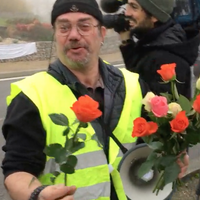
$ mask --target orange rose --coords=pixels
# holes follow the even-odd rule
[[[170,121],[171,130],[176,133],[182,133],[189,125],[189,121],[186,115],[186,112],[184,111],[179,112],[176,116],[174,120]]]
[[[176,64],[174,63],[170,63],[172,64],[166,64],[162,65],[160,70],[157,70],[157,73],[161,75],[161,76],[164,81],[168,81],[173,80],[176,76],[175,70]]]
[[[194,110],[198,113],[200,113],[200,94],[198,95],[197,95],[196,99],[193,104],[193,106]]]
[[[135,119],[133,123],[134,125],[132,133],[132,137],[143,137],[149,135],[150,135],[156,132],[158,128],[158,125],[154,122],[147,122],[144,118],[140,117],[139,117]]]
[[[90,122],[94,120],[102,115],[102,112],[98,109],[99,105],[100,104],[87,95],[79,97],[77,101],[75,102],[71,108],[74,112],[77,118],[80,122],[84,122],[85,123]]]

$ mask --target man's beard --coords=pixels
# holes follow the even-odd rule
[[[81,44],[75,41],[71,41],[73,42],[70,42],[70,44],[66,45],[64,49],[66,62],[67,62],[70,67],[74,69],[82,69],[86,68],[90,60],[90,54],[89,47],[86,45]],[[79,48],[77,47],[81,47],[86,49],[87,51],[86,57],[85,55],[84,58],[79,58],[81,59],[69,57],[68,58],[67,53],[68,51],[73,48]]]
[[[154,28],[154,24],[153,23],[150,19],[151,18],[146,17],[148,18],[146,18],[138,24],[139,25],[134,28],[134,26],[131,30],[131,36],[134,36],[139,39],[143,38],[150,30]],[[134,22],[137,20],[133,20]]]

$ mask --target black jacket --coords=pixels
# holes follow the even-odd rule
[[[126,67],[128,70],[139,73],[141,78],[149,85],[150,90],[158,95],[162,92],[170,92],[170,85],[160,84],[161,80],[160,75],[156,73],[162,64],[175,63],[177,64],[176,68],[177,80],[185,83],[178,83],[177,86],[180,93],[189,98],[190,98],[191,94],[191,75],[190,68],[194,63],[197,57],[198,53],[198,48],[200,41],[200,36],[198,31],[194,30],[190,30],[186,31],[182,29],[180,25],[173,22],[173,20],[169,20],[167,23],[157,27],[148,32],[145,36],[136,43],[132,42],[126,46],[122,46],[120,47]]]

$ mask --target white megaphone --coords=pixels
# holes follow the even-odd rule
[[[157,181],[159,177],[159,173],[157,171],[153,170],[152,170],[146,174],[141,178],[138,177],[138,171],[141,165],[147,158],[152,151],[146,144],[139,144],[134,147],[126,152],[121,161],[119,164],[119,170],[123,185],[126,196],[131,200],[164,200],[168,198],[172,191],[172,183],[167,184],[164,188],[164,189],[159,191],[158,195],[155,194],[157,193],[153,193],[153,190]]]

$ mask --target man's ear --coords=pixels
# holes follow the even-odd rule
[[[152,15],[151,20],[153,23],[154,23],[158,21],[158,19],[153,16]]]
[[[104,39],[106,35],[106,27],[102,26],[101,27],[101,35],[103,40],[101,41],[104,42]]]

